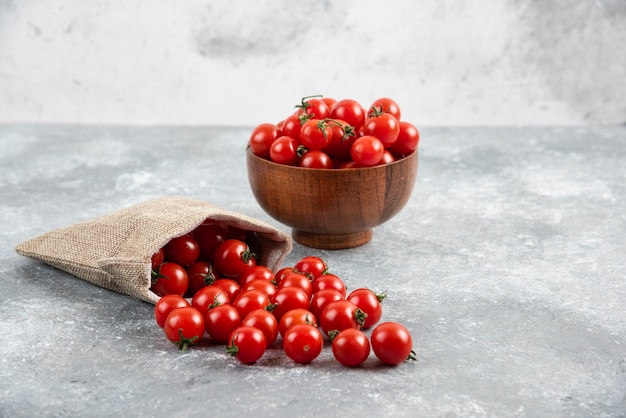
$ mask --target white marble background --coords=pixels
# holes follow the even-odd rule
[[[303,95],[321,94],[338,98],[351,97],[366,103],[380,96],[391,96],[401,104],[406,118],[420,125],[538,125],[609,124],[626,122],[626,3],[622,0],[483,1],[431,0],[252,1],[208,0],[167,1],[163,0],[0,0],[0,122],[60,123],[247,125],[278,120],[289,113]]]

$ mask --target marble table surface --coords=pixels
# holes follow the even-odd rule
[[[18,243],[50,230],[99,216],[144,200],[162,196],[185,196],[205,200],[262,220],[289,232],[260,209],[248,186],[244,154],[250,127],[151,127],[0,124],[0,416],[15,417],[52,416],[278,416],[301,417],[334,416],[421,416],[612,417],[626,415],[626,126],[580,127],[422,128],[418,176],[409,204],[395,217],[375,230],[373,240],[362,247],[338,251],[316,250],[296,244],[284,262],[288,266],[304,255],[320,255],[351,287],[364,286],[387,292],[382,320],[403,322],[410,330],[419,361],[390,368],[381,366],[373,355],[360,369],[346,369],[333,360],[329,347],[311,365],[295,365],[274,347],[255,365],[243,366],[225,354],[222,346],[204,345],[183,353],[167,341],[154,321],[150,304],[96,286],[36,261],[20,256],[13,250]]]

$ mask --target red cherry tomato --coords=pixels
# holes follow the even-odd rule
[[[155,252],[151,257],[151,264],[152,270],[156,270],[164,261],[164,252],[163,248],[161,248]]]
[[[192,298],[191,305],[202,313],[205,314],[212,307],[224,304],[230,304],[230,300],[225,292],[220,286],[210,285],[199,290]]]
[[[191,235],[184,235],[179,237],[174,238],[164,246],[165,260],[171,262],[178,264],[182,266],[186,266],[196,261],[199,257],[200,253],[200,249],[197,242],[195,240]]]
[[[163,328],[167,317],[174,309],[184,307],[189,307],[190,305],[188,301],[181,296],[172,294],[161,297],[156,303],[155,306],[155,319],[159,327]]]
[[[259,279],[255,279],[247,283],[241,289],[241,293],[245,292],[249,290],[254,290],[259,291],[267,295],[271,300],[276,292],[277,290],[273,283],[266,280]]]
[[[401,110],[397,102],[392,99],[384,97],[386,98],[381,98],[374,101],[369,108],[367,115],[370,116],[373,114],[387,113],[393,115],[399,122],[401,119]]]
[[[213,281],[213,285],[220,287],[227,295],[230,301],[233,301],[239,294],[241,289],[237,281],[229,278],[222,278],[224,279],[219,279],[214,282]]]
[[[350,125],[357,129],[364,123],[366,116],[365,110],[363,108],[360,103],[352,99],[343,99],[334,104],[331,109],[330,117],[334,119],[340,119],[346,121]]]
[[[205,327],[204,316],[196,309],[192,307],[182,307],[173,310],[167,317],[163,327],[165,335],[168,339],[178,345],[179,349],[186,350],[189,345],[196,344],[202,339],[205,331]]]
[[[204,261],[211,260],[214,252],[218,245],[226,239],[228,232],[227,227],[219,223],[209,219],[192,231],[192,235],[200,248],[200,259]]]
[[[382,142],[384,148],[392,146],[398,138],[400,130],[400,126],[399,122],[392,114],[386,113],[381,113],[383,114],[374,115],[366,119],[362,127],[363,136],[367,135],[374,136]]]
[[[369,328],[378,323],[382,315],[382,302],[386,295],[382,294],[377,294],[371,290],[366,288],[358,288],[350,293],[346,298],[349,301],[353,303],[367,315],[362,326],[363,330]]]
[[[384,322],[379,325],[372,331],[371,338],[372,349],[381,362],[390,366],[394,366],[399,364],[408,359],[415,359],[414,353],[412,349],[412,338],[407,328],[401,324],[394,322]]]
[[[343,280],[338,276],[331,273],[327,273],[320,276],[313,281],[312,285],[314,293],[327,289],[334,289],[341,293],[342,297],[345,298],[347,290],[346,286]]]
[[[324,309],[329,303],[340,300],[343,300],[345,297],[338,291],[336,289],[328,288],[329,289],[324,289],[314,293],[311,299],[310,306],[309,310],[313,313],[319,323],[320,318],[322,313]]]
[[[272,346],[276,341],[278,334],[278,322],[272,313],[264,309],[258,309],[249,313],[243,320],[241,325],[254,327],[259,329],[264,333],[266,341],[266,347]]]
[[[313,313],[306,309],[299,308],[288,311],[284,314],[278,324],[278,330],[280,335],[284,338],[286,331],[291,327],[297,324],[306,324],[310,325],[317,326],[317,320],[313,314]]]
[[[299,288],[305,291],[309,298],[310,298],[313,292],[313,287],[311,281],[305,274],[299,273],[291,273],[284,278],[280,283],[278,287],[280,289],[285,287],[294,286]]]
[[[245,316],[254,310],[259,309],[267,309],[270,305],[270,300],[268,295],[260,291],[256,290],[249,290],[244,292],[242,291],[232,303],[234,307],[238,310],[242,318],[245,318]]]
[[[356,139],[351,148],[351,156],[357,165],[364,167],[370,167],[379,163],[383,156],[384,150],[384,145],[379,139],[373,136],[367,135]]]
[[[327,273],[328,268],[326,262],[322,258],[315,256],[305,256],[297,261],[294,266],[294,269],[300,272],[310,276],[311,281],[312,280],[316,279],[323,274]]]
[[[221,343],[226,343],[233,331],[241,325],[242,320],[238,310],[233,306],[229,304],[222,304],[209,309],[206,314],[205,319],[205,324],[206,330],[210,338],[215,341]]]
[[[302,115],[304,114],[317,119],[324,119],[328,117],[330,113],[330,109],[326,101],[321,98],[312,98],[306,97],[302,99],[301,104],[296,106],[298,115]]]
[[[392,163],[397,160],[396,159],[396,158],[392,152],[391,153],[388,149],[384,149],[383,156],[379,162],[378,165],[383,165]]]
[[[284,267],[282,268],[276,272],[274,280],[276,286],[278,286],[282,280],[286,276],[294,271],[293,267]]]
[[[284,122],[282,127],[282,131],[283,135],[288,136],[295,140],[299,142],[300,137],[301,123],[301,119],[298,114],[294,114],[287,117]]]
[[[327,169],[331,169],[334,167],[333,162],[329,155],[322,151],[318,150],[312,150],[307,152],[301,157],[299,161],[298,166],[304,168]]]
[[[188,266],[186,269],[189,281],[189,285],[185,296],[192,297],[197,291],[206,286],[213,284],[219,278],[209,262],[203,261],[196,261]]]
[[[326,335],[329,335],[331,331],[342,331],[349,328],[361,329],[363,323],[366,315],[355,305],[351,302],[346,300],[340,300],[338,301],[330,302],[322,312],[319,323],[322,329]]]
[[[401,155],[406,155],[410,154],[418,148],[420,136],[418,129],[412,124],[408,122],[402,121],[400,123],[400,128],[398,138],[394,144],[390,148],[390,150],[397,153]]]
[[[158,270],[152,272],[152,280],[151,291],[160,296],[163,296],[169,294],[175,294],[180,296],[184,296],[187,290],[189,281],[187,274],[184,268],[178,264],[170,262],[165,262],[159,266]]]
[[[329,109],[329,111],[332,107],[337,101],[336,99],[328,97],[322,97],[321,100],[325,102]]]
[[[319,356],[323,347],[323,336],[317,327],[306,324],[298,324],[291,327],[285,334],[283,341],[283,348],[288,357],[297,363],[309,363]]]
[[[236,239],[227,239],[216,248],[213,258],[213,265],[222,275],[229,277],[237,277],[247,269],[256,265],[256,260],[248,245],[243,241]]]
[[[265,266],[260,265],[256,265],[248,269],[241,273],[238,279],[239,284],[243,287],[248,283],[254,280],[264,280],[271,283],[274,281],[275,275],[272,270]]]
[[[332,136],[332,129],[326,121],[318,119],[311,119],[302,124],[300,134],[300,143],[306,148],[310,150],[321,150],[325,148],[331,140]]]
[[[357,138],[354,128],[344,121],[337,119],[328,120],[328,125],[331,127],[332,135],[330,140],[324,151],[332,157],[340,159],[346,159],[351,158],[350,151],[352,144]]]
[[[273,301],[274,306],[272,312],[279,322],[285,313],[293,309],[301,308],[305,309],[309,308],[310,299],[305,291],[297,287],[289,286],[277,290],[274,296]]]
[[[332,343],[332,351],[335,358],[343,365],[349,367],[355,367],[360,365],[366,361],[370,353],[370,343],[366,335],[360,330],[348,328],[331,337]]]
[[[266,342],[264,333],[258,328],[247,326],[240,326],[232,332],[228,340],[227,353],[237,358],[242,364],[252,364],[259,360],[264,354],[266,347]]]
[[[298,148],[300,144],[293,138],[284,135],[275,140],[270,149],[270,158],[273,162],[284,165],[295,166],[299,163],[300,156],[298,153]]]
[[[278,133],[278,128],[276,125],[268,123],[262,123],[253,129],[249,141],[249,145],[253,153],[265,159],[269,159],[269,153],[271,145],[277,137]]]

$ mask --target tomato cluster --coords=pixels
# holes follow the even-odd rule
[[[321,353],[326,340],[331,341],[333,354],[341,364],[352,367],[362,364],[369,356],[371,348],[383,364],[396,365],[413,356],[411,335],[402,324],[391,322],[379,324],[382,314],[382,301],[384,297],[366,288],[359,288],[348,293],[344,281],[338,276],[329,272],[325,260],[315,256],[304,257],[290,267],[284,267],[274,274],[270,269],[257,263],[245,242],[231,238],[226,238],[216,246],[208,263],[206,272],[197,274],[203,278],[195,292],[187,299],[182,292],[164,294],[155,305],[155,318],[158,325],[163,328],[167,338],[183,349],[199,342],[206,336],[214,342],[226,345],[227,352],[245,364],[254,363],[281,338],[284,353],[296,363],[310,363]],[[164,249],[165,257],[160,269],[172,262],[168,244]],[[363,331],[373,327],[370,340]],[[227,276],[220,279],[213,277],[215,271]],[[187,267],[187,271],[198,261],[193,261]]]
[[[261,249],[255,232],[224,224],[211,219],[207,219],[190,233],[174,238],[152,255],[152,284],[150,290],[159,296],[174,294],[190,298],[194,296],[202,288],[211,284],[223,286],[225,290],[232,293],[239,289],[234,288],[235,281],[225,279],[237,279],[241,272],[257,265],[256,261],[260,254]]]
[[[249,139],[249,146],[254,154],[280,164],[310,168],[345,168],[368,167],[390,163],[411,154],[417,149],[420,137],[417,128],[412,123],[402,120],[400,107],[393,99],[387,98],[376,99],[367,109],[354,99],[335,100],[331,98],[318,96],[309,96],[302,99],[295,112],[276,124],[270,123],[262,123],[254,128]]]

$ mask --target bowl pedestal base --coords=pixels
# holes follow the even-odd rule
[[[302,245],[313,248],[335,250],[352,248],[360,246],[365,244],[371,240],[373,236],[373,229],[345,234],[320,234],[294,229],[292,231],[292,236],[295,241]]]

